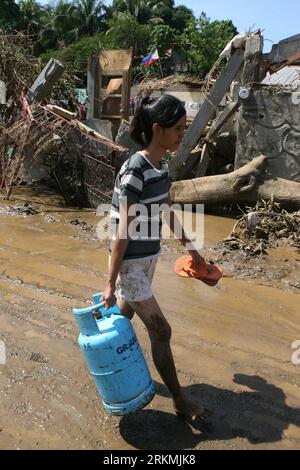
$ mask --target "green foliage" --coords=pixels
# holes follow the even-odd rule
[[[151,27],[148,25],[140,24],[134,16],[127,12],[125,13],[120,13],[112,18],[109,22],[109,29],[106,34],[108,39],[108,42],[112,48],[121,49],[127,49],[132,47],[135,55],[141,55],[148,49],[150,37]]]
[[[174,29],[180,32],[184,32],[188,28],[188,24],[194,19],[194,16],[192,10],[183,5],[180,5],[173,10],[171,19],[170,24]]]
[[[212,21],[203,12],[197,20],[192,11],[184,5],[175,6],[175,0],[113,0],[112,6],[105,6],[105,0],[49,0],[49,5],[41,5],[38,0],[1,0],[0,27],[10,30],[16,29],[27,34],[33,35],[34,43],[33,53],[38,56],[42,54],[43,61],[52,56],[59,58],[69,66],[81,71],[85,71],[89,52],[96,52],[100,47],[120,49],[133,48],[137,64],[135,75],[152,73],[160,75],[160,66],[164,64],[166,51],[184,48],[187,53],[192,73],[202,77],[207,73],[228,41],[238,32],[230,20]],[[160,64],[154,63],[148,70],[140,66],[140,59],[157,48],[161,59]]]
[[[160,8],[166,7],[164,6],[169,3],[168,1],[146,0],[113,0],[113,10],[117,13],[127,13],[135,17],[140,24],[145,24],[152,20],[151,19],[159,17]]]
[[[154,26],[151,30],[150,38],[149,51],[152,50],[158,49],[161,58],[164,58],[166,51],[170,49],[176,42],[176,31],[168,25],[162,24]]]
[[[43,13],[41,25],[39,33],[39,38],[35,45],[35,52],[37,55],[48,49],[57,48],[73,42],[79,37],[78,28],[79,22],[75,16],[76,9],[74,5],[63,0],[59,0],[55,7],[45,7]]]
[[[91,36],[103,28],[101,28],[105,15],[104,1],[94,0],[74,0],[75,12],[75,16],[77,19],[79,26],[80,34],[88,35]]]
[[[44,10],[36,0],[20,0],[19,5],[21,14],[21,18],[19,26],[19,29],[28,35],[34,35],[38,33],[41,27],[43,19]]]
[[[100,32],[91,37],[84,37],[75,42],[71,45],[57,50],[50,50],[40,55],[43,64],[46,64],[51,57],[55,58],[61,61],[66,67],[69,72],[73,71],[82,72],[87,70],[88,57],[90,53],[96,53],[102,48],[106,48],[111,47],[106,36],[104,32]]]
[[[0,17],[0,27],[6,29],[4,30],[10,31],[18,27],[19,24],[21,19],[21,15],[19,6],[16,4],[14,0],[2,0],[1,2]]]
[[[228,42],[237,34],[237,30],[231,20],[214,21],[212,23],[203,12],[198,20],[192,20],[189,24],[185,35],[186,39],[190,44],[190,48],[188,55],[191,65],[191,72],[203,77],[207,74]]]

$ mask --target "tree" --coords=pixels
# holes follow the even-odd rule
[[[14,0],[2,0],[1,2],[0,17],[0,27],[5,29],[6,30],[10,31],[18,27],[19,24],[21,19],[21,15],[19,6],[16,4]]]
[[[125,13],[118,13],[118,15],[113,17],[109,22],[109,29],[106,34],[109,38],[110,43],[113,48],[126,49],[132,47],[134,51],[134,55],[141,55],[148,49],[150,37],[150,26],[148,25],[140,24],[134,16],[127,12]]]
[[[172,26],[171,22],[172,20],[174,9],[174,1],[172,0],[162,0],[162,1],[156,3],[155,13],[157,17],[161,18],[162,21],[170,26]]]
[[[148,23],[152,18],[158,18],[158,13],[160,7],[164,6],[164,1],[146,0],[113,0],[113,9],[116,15],[121,12],[122,13],[128,12],[132,16],[136,18],[139,23],[144,24]]]
[[[176,41],[176,31],[169,26],[164,24],[154,26],[151,30],[150,39],[150,43],[149,45],[151,50],[158,49],[161,58],[163,58],[167,50],[171,48]]]
[[[41,27],[41,20],[44,13],[44,9],[34,0],[23,0],[19,2],[21,17],[20,25],[20,29],[24,31],[28,35],[32,34],[33,35],[38,33]]]
[[[170,23],[171,26],[175,29],[181,32],[183,32],[188,28],[188,24],[195,19],[192,10],[183,5],[179,5],[179,6],[172,10],[172,17]]]
[[[190,44],[190,48],[188,55],[191,65],[191,72],[200,76],[203,77],[207,74],[228,42],[237,34],[237,30],[231,20],[211,21],[203,11],[198,20],[192,20],[189,24],[185,36],[185,40]]]
[[[95,0],[74,0],[74,6],[76,7],[77,17],[80,25],[79,29],[79,33],[91,36],[97,32],[101,27],[105,17],[105,6],[103,1]]]
[[[76,7],[72,4],[63,0],[59,0],[54,8],[48,5],[44,9],[41,17],[40,38],[35,47],[35,51],[44,51],[48,49],[66,45],[78,39],[78,18],[75,17]]]
[[[102,31],[92,36],[85,36],[76,41],[69,46],[53,50],[49,50],[43,53],[40,57],[43,63],[47,63],[51,57],[56,58],[62,62],[70,73],[79,72],[87,72],[88,57],[90,53],[97,53],[102,48],[107,48],[112,46],[108,41],[108,37]]]

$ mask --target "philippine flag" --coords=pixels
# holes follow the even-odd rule
[[[152,53],[150,54],[142,60],[142,63],[144,67],[148,67],[149,66],[154,62],[159,59],[159,57],[157,49]]]

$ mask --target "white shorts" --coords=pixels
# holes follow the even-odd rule
[[[129,302],[138,302],[146,300],[153,296],[151,285],[155,270],[158,258],[158,255],[150,258],[133,259],[131,260],[127,259],[123,260],[120,269],[116,283],[116,289],[115,294],[118,300],[120,299],[124,299]],[[109,264],[110,262],[110,256],[109,258]]]

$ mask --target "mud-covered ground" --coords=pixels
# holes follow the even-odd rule
[[[70,310],[75,306],[86,306],[92,294],[104,287],[107,274],[107,249],[96,237],[94,226],[98,222],[93,210],[77,210],[63,207],[59,197],[51,195],[38,196],[33,190],[18,189],[11,201],[0,201],[0,222],[1,234],[0,257],[0,339],[6,346],[6,364],[0,364],[0,445],[1,449],[224,449],[300,449],[300,364],[293,363],[292,358],[300,358],[292,347],[293,342],[300,339],[299,310],[300,254],[290,246],[272,249],[267,257],[246,259],[240,252],[229,252],[212,246],[229,235],[235,220],[206,215],[204,255],[222,265],[225,275],[217,287],[209,287],[200,281],[176,277],[173,264],[182,251],[178,244],[164,245],[154,280],[155,294],[173,329],[172,345],[180,383],[202,404],[215,410],[211,418],[214,430],[204,433],[179,420],[173,413],[172,402],[153,365],[147,334],[141,322],[136,317],[133,323],[157,386],[157,393],[151,404],[141,411],[123,418],[111,417],[104,411],[77,344],[78,330]]]

